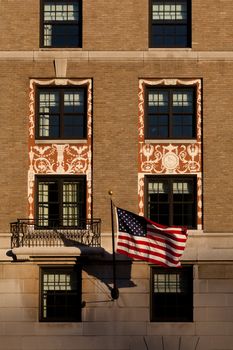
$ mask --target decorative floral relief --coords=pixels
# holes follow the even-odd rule
[[[90,79],[80,80],[61,79],[39,80],[32,79],[30,83],[29,100],[30,98],[29,109],[29,159],[28,182],[28,195],[29,217],[33,219],[34,211],[34,197],[35,175],[38,174],[85,174],[87,179],[87,217],[91,218],[92,179],[92,172],[91,168],[92,154],[91,142],[92,128],[92,83]],[[42,85],[46,86],[57,85],[87,85],[87,142],[85,145],[81,144],[61,144],[57,143],[51,144],[47,144],[46,139],[43,145],[35,143],[35,85]]]
[[[200,171],[201,167],[201,162],[200,145],[196,143],[189,145],[155,144],[146,144],[140,143],[140,155],[139,153],[140,161],[140,172],[153,173],[170,173],[174,174],[191,173],[196,173]]]

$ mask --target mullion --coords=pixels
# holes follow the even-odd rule
[[[192,90],[190,89],[172,89],[170,90],[171,96],[171,127],[170,131],[171,131],[170,137],[172,137],[173,133],[173,128],[174,126],[173,121],[175,116],[191,116],[192,118],[191,125],[190,125],[192,129],[192,136],[190,137],[193,137],[194,131],[194,114],[195,116],[194,107],[194,102],[195,98],[193,89],[192,91],[192,110],[191,112],[185,111],[181,111],[177,112],[173,111],[173,94],[175,93],[179,94],[180,93],[187,93]],[[187,138],[187,134],[185,137],[183,134],[183,127],[188,125],[189,124],[184,124],[182,120],[179,125],[178,123],[177,125],[181,127],[182,132],[180,136],[178,137],[183,138]],[[184,107],[183,104],[182,107]],[[177,138],[177,136],[174,137]]]
[[[169,89],[169,118],[168,133],[168,137],[171,138],[172,132],[172,118],[173,114],[172,107],[172,101],[173,103],[172,99],[173,95],[172,94],[171,89]]]
[[[173,179],[168,179],[169,187],[169,226],[173,225]]]
[[[58,186],[59,194],[58,192],[59,200],[59,221],[62,227],[63,225],[63,181],[65,180],[61,179],[58,179]]]
[[[75,199],[74,201],[65,199],[62,203],[62,214],[64,208],[77,208],[77,215],[79,214],[78,211],[80,210],[80,206],[77,197],[77,186],[75,187],[75,191],[73,187],[72,186],[70,190],[68,187],[68,199],[70,196],[70,192],[71,194],[71,198],[73,198],[75,194]],[[73,210],[68,210],[68,214],[65,218],[63,215],[63,220],[67,221],[67,225],[70,226],[70,222],[76,222],[74,221],[78,218],[73,215]],[[62,186],[63,195],[62,197],[64,200],[64,185],[67,184],[65,183],[74,185],[74,184],[78,185],[76,181],[65,181],[64,179]],[[71,214],[72,212],[72,216]]]
[[[62,88],[59,92],[60,105],[59,106],[59,138],[62,138],[63,136],[63,119],[64,103],[64,96],[62,92],[63,92],[63,90]]]
[[[77,25],[79,24],[79,20],[66,20],[62,21],[50,20],[44,20],[44,25],[60,25],[58,24],[65,25]]]

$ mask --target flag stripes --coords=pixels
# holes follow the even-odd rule
[[[183,253],[187,239],[186,229],[182,227],[166,227],[152,222],[152,221],[125,210],[118,208],[117,209],[118,229],[117,252],[132,258],[142,260],[156,264],[169,267],[180,267],[180,259]]]

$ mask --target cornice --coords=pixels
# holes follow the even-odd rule
[[[10,50],[6,51],[4,50],[0,51],[0,60],[35,61],[48,61],[56,59],[67,59],[70,61],[136,61],[140,62],[155,61],[171,61],[175,60],[196,61],[233,61],[233,51],[192,51],[192,49],[181,49],[177,50],[169,49],[164,50],[154,49],[150,49],[146,51],[91,51],[76,49],[78,50],[63,50],[41,49],[39,50],[17,51]]]

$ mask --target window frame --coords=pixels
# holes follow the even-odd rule
[[[197,105],[196,107],[197,94],[196,87],[192,86],[185,86],[181,85],[177,86],[172,86],[150,85],[145,85],[145,105],[144,109],[145,113],[145,139],[154,140],[174,139],[175,140],[195,140],[197,136]],[[180,136],[176,137],[172,135],[172,124],[173,126],[172,120],[173,116],[178,115],[182,115],[182,113],[174,113],[172,110],[173,107],[172,102],[172,97],[174,92],[184,92],[186,91],[192,91],[193,95],[193,99],[192,104],[193,102],[192,125],[192,137],[182,137]],[[167,130],[169,135],[165,137],[158,136],[154,137],[149,136],[149,110],[148,106],[149,98],[148,98],[150,91],[154,90],[168,91],[169,98],[168,102],[168,113],[156,113],[159,115],[163,114],[164,115],[168,115],[168,125]],[[184,115],[189,113],[183,113]]]
[[[40,266],[39,279],[40,282],[39,287],[39,322],[82,322],[82,274],[81,267],[77,265],[73,266],[58,266]],[[78,300],[76,305],[66,303],[64,308],[73,307],[71,308],[77,307],[77,317],[76,315],[72,317],[66,310],[66,316],[54,317],[50,316],[44,317],[43,315],[44,307],[44,303],[43,298],[45,293],[44,286],[44,281],[43,276],[51,271],[51,274],[57,274],[68,273],[72,276],[76,275],[76,279],[77,287],[72,294],[75,295],[75,300]],[[58,296],[63,294],[55,291],[57,290],[51,290],[55,292],[51,296],[51,298],[54,297],[54,302],[56,299],[56,293]],[[67,295],[68,290],[66,289],[64,294]],[[66,301],[71,300],[71,298],[66,298]],[[55,306],[56,310],[60,306]],[[46,301],[47,304],[47,298]],[[56,305],[56,303],[53,304]],[[48,307],[47,310],[48,313]]]
[[[183,265],[180,269],[174,268],[166,268],[154,266],[151,266],[150,277],[150,322],[193,322],[193,311],[194,307],[193,298],[193,282],[194,278],[193,267],[192,265]],[[154,277],[157,271],[157,274],[162,274],[166,275],[173,274],[179,275],[181,279],[179,285],[184,288],[183,291],[177,292],[163,292],[159,293],[154,291]],[[171,309],[175,310],[175,314],[171,314]],[[157,308],[158,315],[156,315],[156,304]],[[157,296],[157,304],[156,301],[156,292]],[[170,304],[172,304],[172,309],[171,307]],[[166,314],[166,309],[168,311]],[[163,285],[166,287],[166,284]]]
[[[39,217],[39,182],[47,182],[52,181],[57,182],[58,186],[58,202],[57,200],[59,210],[58,215],[58,226],[62,228],[66,228],[70,229],[75,228],[81,228],[85,224],[86,214],[86,176],[84,175],[42,175],[38,174],[40,175],[36,175],[35,184],[35,211],[36,225],[40,228],[46,228],[46,229],[55,227],[57,222],[54,218],[53,225],[49,224],[52,220],[48,214],[48,225],[41,225]],[[65,181],[74,182],[80,182],[82,188],[83,196],[81,204],[81,208],[79,208],[79,212],[80,212],[82,216],[80,216],[81,220],[77,226],[69,225],[63,225],[63,185]],[[49,200],[48,203],[52,203]],[[77,203],[78,206],[78,202]]]
[[[66,25],[70,23],[76,22],[77,23],[72,25],[77,26],[78,26],[79,32],[78,44],[70,46],[71,45],[66,45],[60,46],[56,45],[46,46],[44,42],[44,25],[46,24],[51,24],[52,25],[58,22],[56,21],[45,21],[44,18],[44,4],[49,3],[55,3],[60,0],[40,0],[40,47],[43,48],[47,49],[60,48],[60,49],[65,48],[74,48],[72,49],[78,48],[82,48],[82,21],[83,23],[82,16],[82,0],[63,0],[65,5],[66,4],[76,2],[79,4],[79,17],[77,21],[59,21],[59,25],[60,24]]]
[[[41,140],[79,140],[83,140],[87,138],[87,86],[46,86],[38,85],[36,88],[36,105],[35,112],[36,110],[35,117],[35,135],[36,139]],[[58,116],[59,122],[59,136],[40,136],[39,131],[40,133],[40,104],[39,97],[41,91],[59,93],[59,118]],[[70,92],[80,91],[78,90],[83,91],[84,103],[83,113],[76,113],[78,115],[83,116],[83,137],[78,137],[74,136],[64,137],[64,115],[67,114],[73,115],[74,113],[65,113],[64,110],[64,94],[67,92]]]
[[[169,49],[167,48],[176,49],[180,49],[191,48],[192,46],[192,4],[191,0],[185,0],[187,5],[187,18],[186,23],[187,33],[186,44],[184,47],[183,45],[179,46],[171,46],[167,45],[159,46],[153,45],[152,32],[153,25],[157,25],[153,23],[153,17],[152,19],[153,9],[152,11],[154,1],[157,1],[155,0],[149,0],[149,48],[164,49]],[[167,20],[167,23],[163,23],[161,19],[161,23],[156,24],[161,26],[161,25],[165,26],[171,24],[175,25],[179,25],[178,21],[174,20]],[[164,3],[169,2],[169,3],[174,2],[176,5],[176,2],[180,2],[177,0],[162,0]]]
[[[170,185],[169,192],[169,201],[168,199],[169,213],[168,215],[169,219],[168,226],[176,225],[177,226],[187,226],[188,229],[197,229],[197,179],[197,175],[146,175],[145,178],[145,205],[144,203],[145,209],[145,213],[148,218],[150,218],[149,211],[149,195],[148,186],[149,182],[158,182],[154,180],[160,180],[168,180]],[[178,181],[180,181],[183,180],[183,182],[192,180],[193,186],[193,212],[194,212],[192,216],[192,226],[189,226],[182,223],[178,224],[174,224],[173,221],[173,217],[174,210],[173,206],[174,202],[172,196],[173,198],[173,192],[171,189],[173,182]],[[157,221],[152,219],[150,219],[164,225],[166,225]],[[184,203],[186,202],[181,202]]]

